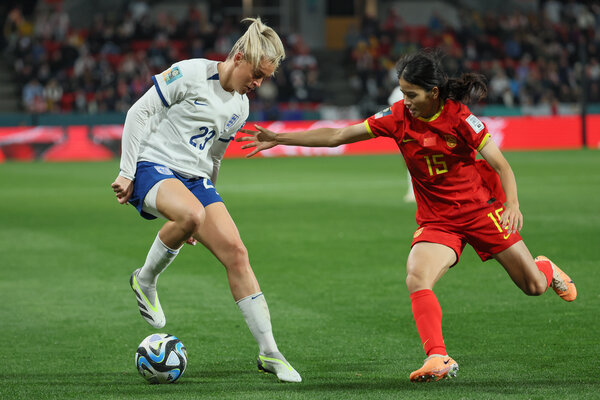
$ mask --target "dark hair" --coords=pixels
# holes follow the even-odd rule
[[[440,97],[443,101],[448,98],[465,103],[475,102],[483,98],[487,95],[487,88],[484,75],[474,73],[464,73],[458,78],[448,78],[443,68],[441,61],[443,56],[439,51],[425,49],[404,56],[396,63],[396,69],[399,77],[428,91],[437,86],[440,92]]]

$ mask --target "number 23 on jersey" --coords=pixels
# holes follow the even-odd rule
[[[201,150],[204,150],[208,142],[215,136],[215,130],[210,130],[206,127],[199,128],[201,133],[193,136],[190,138],[189,142],[193,147],[197,147]]]

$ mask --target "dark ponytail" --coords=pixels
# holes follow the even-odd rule
[[[396,63],[396,69],[399,77],[428,91],[435,87],[439,88],[441,101],[445,101],[448,98],[465,103],[475,102],[487,96],[487,88],[484,76],[480,74],[472,73],[464,73],[458,78],[448,78],[441,64],[442,54],[437,50],[424,49],[404,56]]]
[[[484,98],[487,96],[487,88],[484,76],[476,73],[464,73],[458,78],[452,78],[448,79],[447,88],[448,86],[448,98],[456,100],[465,103],[472,103]]]

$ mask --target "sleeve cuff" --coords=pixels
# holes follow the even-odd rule
[[[135,179],[135,175],[132,175],[127,173],[123,171],[120,171],[119,176],[121,176],[128,179],[132,181]]]
[[[486,133],[486,134],[477,148],[477,151],[479,151],[484,147],[487,142],[487,140],[491,137],[490,133]]]
[[[373,139],[374,137],[375,139],[376,135],[374,135],[368,123],[368,120],[364,120],[364,124],[369,134]]]

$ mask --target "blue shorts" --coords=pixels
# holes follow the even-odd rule
[[[155,219],[155,216],[142,210],[145,197],[152,187],[161,180],[172,178],[178,179],[191,191],[204,207],[216,202],[224,202],[214,187],[211,181],[207,178],[186,178],[159,163],[145,162],[138,162],[134,183],[133,192],[129,202],[137,209],[141,216],[147,219]]]

